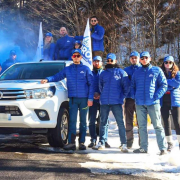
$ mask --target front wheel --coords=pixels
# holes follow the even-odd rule
[[[68,110],[65,108],[60,108],[57,120],[57,124],[55,128],[49,129],[48,132],[47,136],[49,144],[53,147],[62,147],[67,143],[68,135],[68,129],[69,115]]]

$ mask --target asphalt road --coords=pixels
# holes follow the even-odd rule
[[[80,167],[82,166],[78,163],[83,163],[87,161],[90,162],[93,160],[88,159],[87,155],[78,153],[70,154],[61,153],[61,149],[55,149],[55,151],[52,151],[52,148],[43,148],[47,146],[46,137],[38,135],[34,136],[19,136],[18,134],[14,134],[9,136],[0,134],[0,180],[32,180],[30,179],[37,180],[61,180],[66,179],[70,180],[93,179],[100,180],[98,179],[127,180],[152,180],[152,178],[142,177],[120,174],[94,174],[88,169]]]

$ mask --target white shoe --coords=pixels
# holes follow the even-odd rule
[[[120,148],[122,152],[127,153],[128,152],[127,145],[126,144],[122,144],[119,148]]]
[[[101,150],[105,149],[105,145],[103,145],[100,141],[96,146],[92,147],[92,149],[97,150]]]

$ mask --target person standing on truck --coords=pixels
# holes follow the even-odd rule
[[[43,51],[43,59],[46,60],[54,60],[55,46],[54,39],[53,41],[53,36],[51,32],[47,32],[45,37]]]
[[[2,65],[2,70],[1,74],[3,72],[12,65],[16,63],[17,61],[17,55],[15,50],[11,50],[9,56],[9,57]]]
[[[42,80],[41,81],[42,84],[49,82],[55,82],[63,80],[65,77],[67,80],[67,85],[69,101],[69,125],[68,140],[68,144],[64,146],[65,151],[66,150],[76,150],[76,145],[75,141],[76,137],[76,129],[77,117],[78,109],[80,112],[80,123],[79,144],[79,150],[86,150],[86,146],[84,145],[85,141],[86,131],[86,118],[88,110],[88,106],[89,107],[93,105],[94,90],[93,83],[93,75],[90,69],[86,66],[81,63],[82,55],[81,50],[79,49],[75,49],[72,56],[73,64],[64,68],[63,70],[53,76],[47,78]]]

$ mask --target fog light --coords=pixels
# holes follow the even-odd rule
[[[40,111],[39,114],[40,117],[42,118],[46,116],[46,112],[44,111]]]

